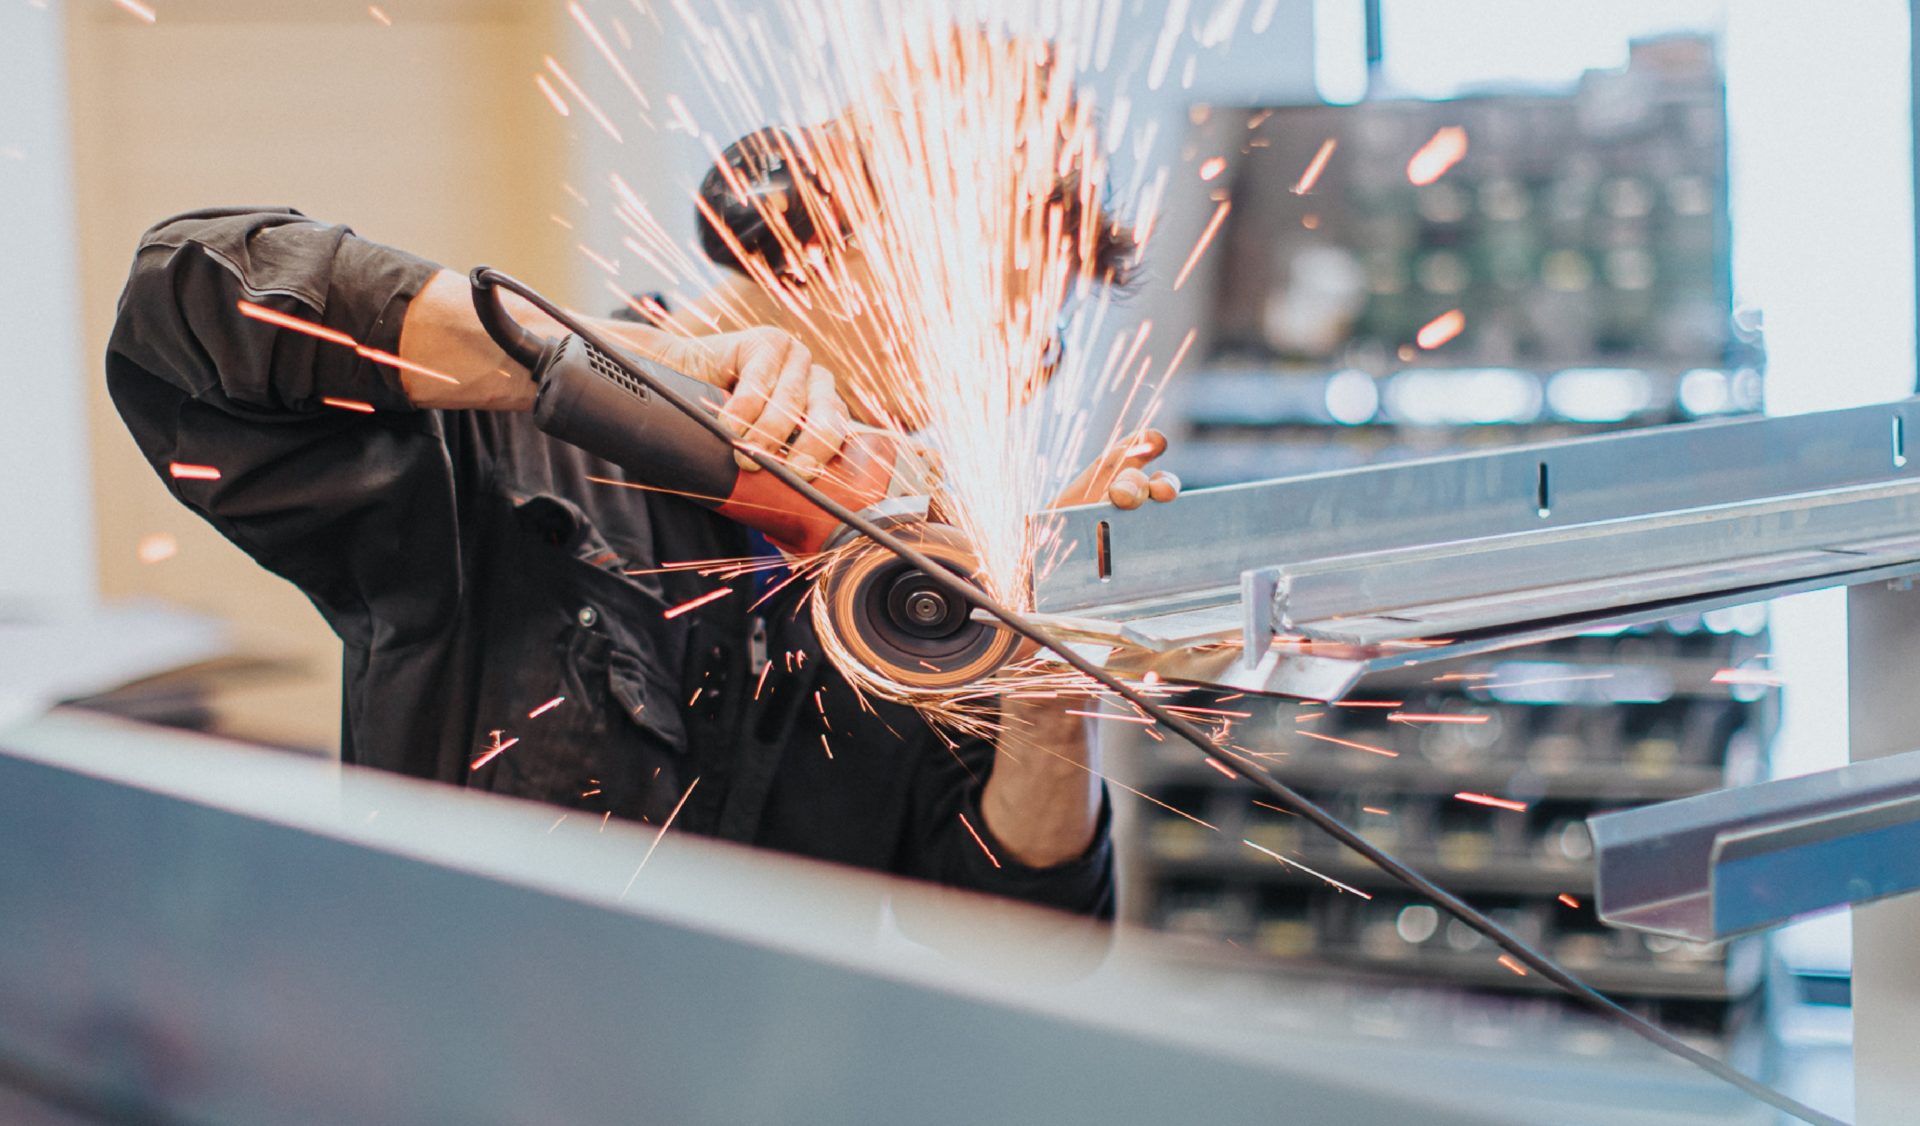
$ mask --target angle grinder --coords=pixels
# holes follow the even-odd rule
[[[538,388],[532,417],[541,431],[621,467],[639,484],[688,497],[749,528],[757,529],[788,554],[834,553],[817,581],[816,596],[842,646],[871,673],[917,691],[959,688],[987,676],[1014,656],[1020,638],[997,625],[973,620],[969,606],[940,587],[922,571],[872,542],[855,543],[858,533],[770,474],[741,471],[732,448],[626,370],[631,365],[684,399],[718,411],[727,397],[721,389],[641,357],[625,354],[618,361],[571,332],[555,340],[530,331],[511,318],[484,267],[473,272],[474,306],[488,333],[506,353],[529,369]],[[813,484],[847,508],[890,524],[889,530],[962,578],[971,579],[979,565],[965,538],[955,528],[924,518],[932,480],[924,458],[897,434],[857,429]]]

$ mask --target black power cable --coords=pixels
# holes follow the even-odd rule
[[[1584,1004],[1659,1047],[1699,1067],[1774,1108],[1816,1126],[1849,1126],[1844,1121],[1811,1108],[1748,1076],[1611,1000],[1472,906],[1370,842],[1309,799],[1264,772],[1257,763],[1213,741],[1196,725],[1128,687],[1124,682],[1057,641],[1041,628],[857,513],[820,492],[778,460],[738,441],[714,416],[657,381],[641,365],[630,362],[622,347],[516,279],[488,266],[473,270],[472,281],[479,290],[498,286],[520,296],[613,361],[633,377],[809,501],[920,570],[947,593],[987,612],[1010,630],[1055,654],[1068,665],[1110,690],[1238,775],[1479,933]]]

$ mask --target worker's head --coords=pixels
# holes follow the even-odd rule
[[[967,360],[1009,366],[1029,396],[1045,383],[1060,360],[1062,320],[1074,298],[1087,290],[1123,286],[1130,280],[1138,249],[1133,231],[1109,209],[1092,108],[1076,98],[1047,45],[957,32],[948,43],[903,49],[841,115],[813,127],[760,130],[731,144],[705,178],[698,203],[702,244],[709,257],[739,276],[732,289],[743,305],[796,333],[843,382],[843,393],[858,412],[915,426],[923,422],[911,376],[912,352],[951,330],[945,346],[982,350]]]

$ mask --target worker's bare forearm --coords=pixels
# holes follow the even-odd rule
[[[400,356],[445,378],[402,369],[402,377],[407,396],[415,406],[432,409],[531,410],[536,390],[528,371],[510,358],[489,338],[475,311],[469,279],[450,270],[441,270],[408,305],[400,341]],[[595,325],[647,355],[665,346],[665,333],[637,324],[595,320]],[[544,336],[563,336],[564,329],[515,294],[503,294],[510,314],[529,329]]]
[[[1057,702],[1008,700],[1002,704],[1003,729],[998,739],[994,767],[981,799],[982,813],[990,832],[1018,862],[1034,868],[1055,865],[1083,856],[1096,837],[1102,794],[1095,747],[1082,718],[1066,714]]]

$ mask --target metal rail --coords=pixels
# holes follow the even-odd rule
[[[1909,420],[1920,420],[1920,399],[1818,414],[1676,426],[1199,491],[1170,506],[1123,512],[1099,505],[1061,512],[1059,561],[1035,580],[1038,620],[1085,645],[1100,647],[1109,666],[1183,681],[1302,697],[1337,698],[1371,670],[1441,659],[1832,585],[1846,585],[1920,572],[1920,469],[1906,456]]]

